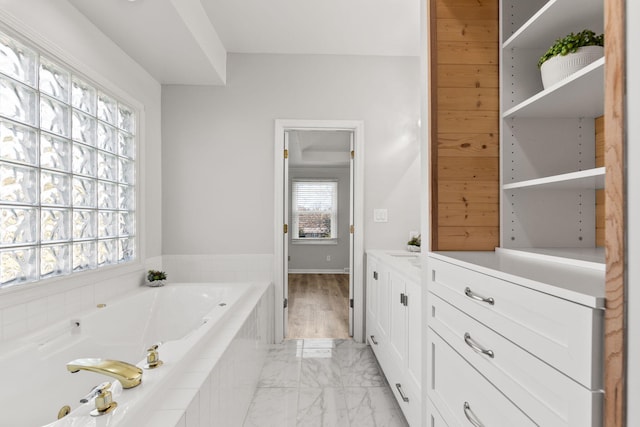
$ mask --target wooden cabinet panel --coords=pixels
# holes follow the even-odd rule
[[[440,203],[455,203],[459,202],[472,203],[485,203],[499,205],[499,190],[493,181],[440,181],[438,184],[438,198]]]
[[[443,19],[474,20],[498,20],[498,2],[493,0],[436,0],[435,4],[438,18]]]
[[[489,181],[493,182],[499,178],[499,162],[498,158],[459,158],[445,158],[439,159],[438,166],[438,173],[440,178],[444,180],[470,180]]]
[[[499,88],[499,70],[498,65],[480,64],[438,64],[436,67],[437,86],[440,88]]]
[[[439,157],[499,157],[499,140],[497,131],[479,134],[457,133],[439,134],[437,142],[437,153]]]
[[[499,227],[499,219],[498,208],[495,204],[467,203],[462,201],[458,203],[439,203],[438,208],[439,225],[442,227],[451,226],[468,226]]]
[[[443,110],[450,110],[460,108],[471,111],[494,111],[499,108],[499,103],[498,96],[499,90],[496,88],[438,88],[438,101],[439,107]]]
[[[446,41],[465,41],[494,42],[498,37],[498,29],[492,20],[471,20],[449,19],[438,19],[436,32],[439,40]]]
[[[438,245],[439,249],[444,251],[455,250],[484,250],[488,248],[493,249],[499,246],[499,227],[467,227],[461,226],[459,227],[440,227],[438,231]]]

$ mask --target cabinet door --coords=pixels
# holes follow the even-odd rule
[[[421,325],[422,321],[421,312],[421,289],[419,284],[410,281],[406,281],[406,287],[407,303],[406,307],[407,321],[407,368],[408,378],[419,391],[421,388],[421,368],[422,362],[421,357],[422,351],[422,343],[421,339],[422,329]]]
[[[378,286],[378,260],[369,256],[367,259],[366,294],[366,323],[367,335],[374,333],[377,329],[376,324],[378,320]]]
[[[379,342],[385,342],[388,340],[390,324],[390,302],[391,294],[388,273],[382,264],[379,264],[377,286],[378,284],[378,295],[377,299],[378,307],[377,313],[378,325],[378,331],[380,335]]]
[[[398,365],[402,367],[406,366],[407,323],[405,301],[405,280],[393,272],[390,272],[388,278],[390,285],[391,297],[388,303],[390,306],[390,324],[389,339],[392,356],[396,359]]]

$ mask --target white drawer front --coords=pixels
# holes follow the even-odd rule
[[[429,330],[427,335],[428,357],[427,363],[430,369],[429,389],[427,393],[449,427],[460,426],[467,427],[473,425],[467,418],[467,416],[477,421],[479,425],[494,427],[502,426],[507,427],[522,427],[537,425],[481,375],[433,331]]]
[[[426,427],[448,427],[448,424],[444,420],[435,407],[431,401],[428,400],[426,410]]]
[[[603,311],[596,310],[461,267],[432,258],[429,261],[430,277],[429,290],[455,306],[465,313],[512,341],[590,389],[600,389],[602,385],[601,363],[602,359],[602,333]]]
[[[600,425],[603,397],[601,391],[594,392],[581,385],[462,312],[435,295],[429,294],[429,325],[435,331],[461,355],[539,425],[583,427]]]

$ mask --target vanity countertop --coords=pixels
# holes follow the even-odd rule
[[[384,263],[407,276],[407,277],[420,283],[421,265],[422,261],[420,252],[413,252],[398,250],[368,250],[366,253],[377,258]]]

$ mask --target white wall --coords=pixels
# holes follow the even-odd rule
[[[627,330],[628,347],[627,358],[627,426],[640,426],[640,408],[637,404],[640,400],[640,336],[640,266],[638,262],[640,258],[640,225],[637,220],[640,216],[640,122],[638,118],[640,114],[640,52],[631,48],[626,50],[627,54],[627,110],[626,114],[627,126],[627,143],[626,147],[627,163],[627,245],[628,249],[627,260],[627,299],[628,303]],[[627,9],[627,46],[632,47],[640,38],[640,28],[637,24],[640,19],[640,3],[636,1],[627,1],[626,5]]]
[[[419,115],[419,78],[417,58],[381,57],[231,54],[228,58],[227,87],[163,86],[163,254],[204,254],[273,253],[273,181],[274,119],[320,119],[365,120],[365,248],[386,248],[399,249],[405,247],[409,231],[419,229],[419,199],[420,169],[417,123]],[[372,208],[389,208],[389,223],[373,223]]]
[[[137,233],[143,237],[137,252],[141,255],[140,263],[121,267],[107,268],[108,272],[88,272],[64,278],[50,279],[42,283],[29,284],[0,292],[0,338],[7,340],[95,305],[96,300],[103,302],[115,294],[124,292],[140,284],[142,280],[145,257],[158,257],[161,253],[161,190],[160,185],[161,87],[154,79],[65,0],[0,0],[0,20],[5,30],[19,34],[53,54],[93,80],[127,101],[131,101],[142,108],[139,141],[141,145],[139,160],[141,174],[138,182],[140,193],[145,196],[139,200],[137,208],[141,214],[137,226]]]
[[[294,168],[289,167],[289,177],[291,181],[295,179],[338,179],[338,215],[337,219],[338,229],[337,244],[292,244],[293,233],[288,233],[289,243],[289,272],[309,270],[317,271],[326,270],[343,272],[345,268],[349,268],[349,228],[350,224],[349,217],[350,169],[342,167],[320,168],[316,167]],[[291,194],[292,185],[290,182],[289,191],[289,201],[293,200]],[[291,205],[290,202],[289,218],[292,218]],[[330,256],[330,262],[325,259]]]

